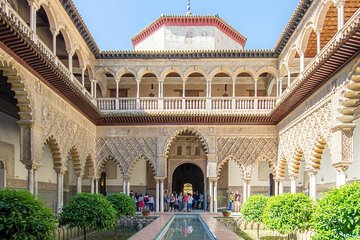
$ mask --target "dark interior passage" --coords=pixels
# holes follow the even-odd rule
[[[181,165],[176,168],[173,174],[172,189],[172,191],[176,191],[178,193],[183,191],[184,185],[184,184],[189,183],[192,185],[193,191],[198,191],[199,193],[203,193],[204,191],[204,179],[202,171],[199,167],[194,164],[188,163],[186,163]]]

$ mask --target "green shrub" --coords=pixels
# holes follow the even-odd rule
[[[117,213],[117,217],[120,218],[124,216],[131,216],[135,215],[136,209],[136,207],[133,199],[129,196],[125,194],[121,193],[117,194],[111,194],[107,196],[108,201],[110,202],[116,211]]]
[[[314,203],[308,196],[303,193],[299,193],[293,194],[289,193],[285,193],[280,195],[271,197],[269,198],[262,217],[264,223],[270,230],[274,230],[278,231],[282,234],[294,234],[298,230],[305,230],[309,228],[310,224],[311,217],[314,211]]]
[[[268,198],[266,196],[262,195],[254,195],[249,197],[243,205],[241,211],[242,214],[244,219],[249,222],[253,222],[258,223],[257,228],[257,235],[259,238],[259,225],[262,221],[262,216],[267,203]]]
[[[67,225],[71,228],[76,227],[82,228],[84,232],[84,239],[86,240],[86,227],[91,228],[98,230],[113,229],[116,224],[116,210],[112,206],[108,200],[103,195],[97,194],[83,193],[79,193],[73,197],[68,204],[64,206],[61,213],[60,212],[59,222],[61,226]]]
[[[27,191],[20,191],[8,189],[0,190],[0,239],[24,240],[47,239],[54,239],[54,232],[56,228],[56,220],[50,209],[46,208],[43,203],[36,199],[32,194]]]
[[[312,238],[317,240],[338,239],[358,239],[360,234],[360,183],[358,182],[344,186],[339,189],[335,189],[325,194],[323,198],[319,200],[316,209],[313,220],[313,228],[316,233],[316,236]]]

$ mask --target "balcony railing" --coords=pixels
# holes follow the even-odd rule
[[[276,97],[234,97],[224,98],[214,97],[210,98],[202,97],[175,97],[153,98],[146,97],[142,98],[97,98],[97,107],[103,112],[120,112],[118,113],[141,111],[166,111],[198,110],[209,111],[222,111],[247,112],[267,114],[275,107],[276,101]]]
[[[23,34],[33,41],[34,45],[41,52],[43,56],[53,63],[57,67],[59,72],[63,73],[72,84],[83,92],[85,96],[92,100],[93,98],[89,92],[86,89],[75,77],[69,70],[57,57],[49,47],[41,40],[37,34],[33,32],[31,28],[11,6],[8,2],[4,0],[0,0],[0,11],[4,13],[16,26]]]

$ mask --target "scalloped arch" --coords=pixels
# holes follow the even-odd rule
[[[112,155],[108,155],[108,156],[103,158],[102,160],[98,162],[96,169],[96,173],[95,173],[97,177],[100,177],[101,171],[101,170],[105,165],[107,161],[112,161],[116,163],[119,168],[122,175],[124,175],[124,169],[122,165],[121,167],[121,165]]]
[[[18,103],[19,110],[18,115],[19,113],[20,120],[33,120],[32,113],[32,106],[25,82],[23,81],[24,77],[20,75],[20,73],[18,69],[9,61],[0,60],[0,70],[4,71],[2,73],[6,72],[7,73],[3,75],[9,80],[7,80],[11,85],[11,90],[15,92],[15,97]]]
[[[242,167],[242,164],[240,164],[238,159],[232,155],[230,155],[228,156],[219,163],[217,167],[217,176],[220,176],[221,171],[223,166],[228,162],[230,161],[234,161],[238,166]]]
[[[149,163],[150,167],[152,168],[153,176],[156,176],[156,166],[155,166],[153,161],[151,161],[148,157],[143,155],[141,155],[137,156],[133,161],[132,160],[127,170],[127,175],[131,175],[133,172],[135,166],[137,162],[141,161],[145,161]]]
[[[181,128],[183,129],[179,129],[172,134],[167,141],[164,147],[164,155],[168,156],[171,146],[174,141],[176,137],[182,134],[187,134],[194,135],[201,144],[202,147],[206,154],[208,154],[208,145],[206,140],[197,130],[190,128]]]

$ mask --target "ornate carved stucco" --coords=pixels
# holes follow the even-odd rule
[[[49,105],[45,104],[42,110],[42,121],[44,130],[44,134],[45,140],[52,136],[57,140],[58,148],[60,149],[60,153],[62,157],[62,161],[65,161],[70,151],[74,146],[79,154],[79,158],[83,167],[85,164],[86,158],[90,155],[94,155],[95,141],[95,135],[90,132],[86,129],[78,124],[74,121],[68,116],[62,113],[53,107]]]
[[[218,172],[220,171],[223,164],[227,161],[231,159],[235,161],[239,165],[244,167],[243,172],[246,176],[250,174],[251,176],[251,169],[254,163],[261,158],[273,163],[276,159],[277,153],[277,141],[275,137],[218,137],[217,140],[217,147],[218,153],[217,157],[218,161]]]
[[[157,138],[153,137],[101,137],[96,139],[96,145],[97,167],[101,163],[103,159],[110,156],[116,160],[123,170],[124,174],[128,174],[132,167],[133,163],[139,160],[139,158],[143,158],[149,161],[154,169],[156,165],[157,153]]]
[[[281,131],[279,135],[279,155],[278,164],[282,158],[285,158],[289,167],[287,168],[291,171],[294,163],[294,158],[297,150],[301,149],[304,155],[307,169],[311,168],[312,152],[319,138],[324,139],[329,147],[330,147],[332,120],[332,101],[328,99],[320,104],[316,108],[308,112]],[[294,173],[289,171],[289,175]]]

